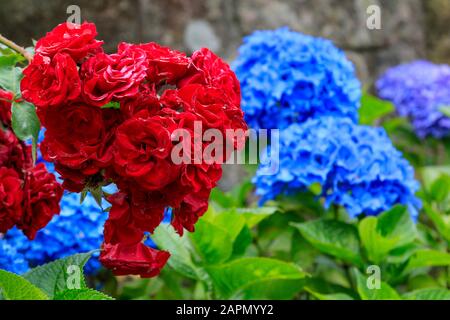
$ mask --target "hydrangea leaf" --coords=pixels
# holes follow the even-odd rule
[[[410,259],[406,268],[407,271],[417,268],[425,267],[450,266],[450,254],[448,253],[430,249],[422,249],[414,252]]]
[[[230,239],[230,233],[225,229],[206,220],[201,219],[196,225],[196,229],[194,233],[190,234],[190,237],[197,251],[204,261],[205,263],[210,264],[220,263],[229,259],[233,250],[234,239]]]
[[[416,237],[416,228],[405,207],[401,206],[397,206],[376,217],[366,217],[360,222],[358,227],[360,239],[363,244],[368,256],[369,260],[377,264],[379,264],[388,254],[392,250],[403,246],[413,242]]]
[[[293,223],[291,224],[299,230],[303,237],[315,247],[322,252],[333,256],[348,262],[358,265],[362,265],[359,239],[357,229],[352,225],[336,220],[327,220],[322,219],[303,223]]]
[[[444,238],[445,239],[450,242],[450,219],[448,223],[444,218],[444,216],[437,211],[428,204],[426,202],[424,205],[424,211],[426,214],[434,224],[439,232]]]
[[[370,288],[367,281],[368,279],[357,270],[355,269],[356,280],[357,286],[357,290],[362,300],[400,300],[401,298],[397,292],[390,286],[386,283],[380,280],[380,284],[379,288]]]
[[[79,289],[86,288],[85,280],[83,274],[83,268],[84,266],[90,258],[93,252],[77,254],[61,259],[39,266],[27,272],[23,277],[39,288],[48,295],[48,297],[52,298],[59,293],[68,289],[72,289],[70,285],[79,285]]]
[[[431,184],[430,191],[432,197],[435,201],[439,202],[443,202],[448,198],[450,197],[450,174],[443,174]]]
[[[233,209],[232,211],[216,212],[211,208],[196,224],[196,231],[189,236],[193,244],[197,251],[204,261],[205,263],[210,264],[222,263],[228,260],[232,256],[234,242],[244,227],[246,223],[243,215],[237,214]]]
[[[13,102],[12,107],[12,127],[14,132],[17,137],[23,141],[32,138],[33,156],[33,160],[36,161],[36,150],[37,142],[41,125],[34,106],[27,102],[23,101],[21,102]]]
[[[371,125],[381,118],[393,112],[395,109],[394,105],[391,102],[379,99],[367,93],[362,96],[361,102],[361,106],[359,110],[360,123],[362,124]]]
[[[354,300],[352,297],[344,293],[343,293],[323,294],[309,290],[308,291],[308,292],[318,299],[321,300]]]
[[[47,300],[48,298],[45,293],[31,283],[27,280],[13,273],[8,272],[0,269],[0,289],[1,295],[3,299],[10,300]]]
[[[450,300],[450,290],[445,289],[441,288],[428,288],[424,289],[421,289],[406,293],[401,296],[405,300]]]
[[[113,298],[101,292],[92,289],[86,288],[82,289],[70,289],[60,292],[55,295],[54,300],[114,300]]]
[[[247,226],[244,226],[244,227],[236,238],[233,245],[233,252],[232,257],[235,258],[244,255],[247,249],[251,244],[253,239],[251,231]]]
[[[243,258],[235,260],[226,264],[206,267],[206,270],[210,275],[215,288],[221,297],[226,299],[236,295],[245,298],[249,297],[249,291],[254,292],[255,286],[258,286],[258,291],[262,294],[261,290],[273,290],[277,281],[285,281],[290,280],[294,282],[305,278],[306,274],[301,268],[294,264],[274,259],[257,257],[259,258]],[[263,286],[258,284],[264,283]]]
[[[243,216],[245,220],[246,225],[250,228],[252,228],[271,215],[279,211],[279,208],[275,207],[263,206],[265,207],[253,208],[239,208],[235,209],[237,213]]]
[[[156,228],[152,235],[152,239],[160,249],[169,251],[172,254],[168,261],[168,265],[176,271],[189,278],[199,280],[204,278],[204,271],[199,267],[195,265],[192,259],[192,255],[193,249],[190,243],[189,243],[187,235],[179,236],[175,231],[171,225],[163,224]]]

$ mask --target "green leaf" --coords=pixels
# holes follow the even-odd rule
[[[209,264],[213,264],[222,263],[228,260],[232,255],[234,243],[236,239],[246,224],[246,221],[243,215],[239,214],[234,210],[216,212],[212,208],[196,223],[196,231],[189,236],[193,244],[199,254],[202,258],[204,263]]]
[[[352,297],[344,293],[343,293],[323,294],[306,289],[307,291],[315,297],[320,300],[354,300]]]
[[[446,289],[440,288],[425,288],[427,289],[422,289],[406,293],[401,296],[405,300],[450,300],[450,291]]]
[[[355,269],[356,280],[357,286],[357,290],[362,300],[399,300],[401,299],[397,292],[391,287],[387,283],[380,281],[380,288],[369,288],[367,281],[368,279],[357,270]]]
[[[345,261],[360,265],[362,264],[358,235],[357,229],[352,225],[336,220],[327,220],[321,219],[304,223],[291,223],[291,225],[297,228],[305,239],[309,242],[316,248],[322,252],[336,257]]]
[[[450,223],[447,223],[445,219],[444,221],[444,216],[437,211],[432,208],[429,204],[425,203],[424,204],[424,211],[426,214],[434,224],[439,232],[443,237],[445,239],[450,242]]]
[[[240,208],[236,209],[236,212],[244,217],[246,225],[250,228],[252,228],[271,215],[279,211],[279,208],[273,207],[261,207],[257,208]]]
[[[450,118],[450,106],[441,106],[439,109],[439,111],[443,113],[445,116]]]
[[[424,186],[427,190],[431,190],[431,187],[434,181],[435,181],[442,175],[450,175],[450,165],[446,165],[448,166],[430,166],[424,167],[420,170],[423,182],[424,182]]]
[[[244,227],[239,234],[234,242],[233,247],[233,253],[232,257],[239,257],[245,254],[245,253],[247,249],[251,244],[253,239],[252,234],[250,230],[247,226],[244,226]]]
[[[104,109],[112,108],[113,109],[120,109],[120,103],[115,101],[112,101],[102,106],[101,108]]]
[[[36,287],[28,281],[20,276],[0,269],[0,292],[3,298],[7,300],[47,300],[48,298],[40,289]]]
[[[443,174],[431,184],[430,191],[432,197],[435,201],[440,202],[444,201],[445,200],[449,197],[450,193],[450,175],[446,174]]]
[[[24,102],[13,102],[12,107],[12,127],[15,134],[20,140],[25,141],[31,138],[32,142],[33,153],[32,153],[34,162],[36,159],[36,151],[38,138],[41,125],[36,113],[35,107],[31,104],[27,102],[23,101]]]
[[[160,249],[169,251],[172,254],[168,261],[168,265],[176,271],[189,278],[200,280],[204,278],[204,271],[199,267],[195,265],[192,259],[192,253],[193,249],[188,240],[187,235],[179,236],[175,231],[171,225],[165,224],[161,224],[154,232],[152,235],[152,239]]]
[[[45,292],[49,298],[53,298],[55,295],[68,289],[72,289],[70,286],[79,284],[80,288],[76,289],[81,289],[86,288],[85,280],[83,274],[83,268],[92,255],[92,252],[77,254],[42,265],[28,271],[24,276],[24,278]]]
[[[13,65],[11,65],[4,60],[3,62],[0,62],[0,87],[7,91],[12,92],[16,97],[20,92],[20,82],[22,78],[22,69]]]
[[[245,297],[245,289],[257,285],[262,282],[266,284],[280,280],[299,280],[305,278],[306,274],[302,270],[302,269],[294,264],[268,258],[241,258],[226,264],[206,267],[206,270],[211,277],[214,286],[222,298],[228,298],[235,294],[243,293]],[[264,287],[259,287],[261,291]]]
[[[82,289],[70,289],[60,292],[55,295],[54,300],[114,300],[113,298],[101,292],[92,289],[86,288]]]
[[[233,245],[235,238],[230,239],[231,235],[227,230],[204,219],[200,219],[196,225],[196,231],[190,234],[190,237],[197,251],[206,264],[212,264],[224,262],[230,258],[233,250]]]
[[[417,268],[426,267],[450,266],[450,254],[445,252],[438,251],[429,249],[422,249],[414,252],[410,259],[406,268],[407,271]]]
[[[374,124],[375,121],[391,113],[395,110],[394,106],[391,102],[382,100],[368,94],[363,94],[361,101],[361,106],[359,109],[360,123],[369,125]]]
[[[404,206],[396,206],[376,217],[365,217],[359,224],[358,229],[360,238],[368,255],[369,260],[377,264],[379,264],[388,254],[392,250],[413,242],[416,237],[416,231],[414,223],[411,219],[408,212]]]

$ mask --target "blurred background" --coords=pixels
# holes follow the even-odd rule
[[[444,0],[179,0],[0,0],[0,33],[25,46],[32,45],[31,38],[38,39],[58,24],[66,20],[68,16],[66,10],[69,5],[78,5],[81,9],[81,19],[96,22],[100,39],[104,40],[108,50],[113,51],[119,41],[136,42],[145,42],[154,41],[183,51],[190,52],[203,46],[209,47],[228,60],[232,60],[241,41],[242,37],[257,29],[271,29],[282,26],[288,26],[294,30],[331,39],[348,53],[349,58],[356,64],[360,78],[367,86],[389,66],[419,58],[426,58],[434,62],[450,63],[450,0]],[[370,30],[366,27],[367,7],[374,4],[381,8],[381,30]]]

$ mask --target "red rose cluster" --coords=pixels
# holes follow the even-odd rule
[[[222,175],[221,164],[203,161],[179,162],[171,160],[175,145],[174,136],[178,128],[194,134],[181,142],[191,148],[197,141],[194,137],[196,124],[201,123],[201,130],[215,129],[226,135],[227,130],[247,129],[240,106],[240,89],[238,80],[227,64],[207,49],[202,49],[189,56],[154,43],[138,44],[120,43],[116,53],[106,54],[102,49],[102,42],[95,39],[97,32],[94,24],[85,22],[81,25],[63,23],[37,42],[34,60],[24,71],[21,89],[23,97],[36,105],[39,118],[46,129],[41,151],[45,160],[53,162],[64,181],[63,186],[68,190],[75,192],[90,190],[112,183],[116,184],[120,191],[107,198],[112,205],[104,231],[104,241],[100,261],[117,275],[136,274],[146,277],[156,276],[169,258],[169,253],[147,247],[143,242],[145,233],[152,233],[163,219],[166,207],[173,208],[172,225],[181,236],[184,230],[193,231],[195,223],[207,209],[210,192]],[[200,147],[203,151],[211,142],[200,141]],[[195,153],[187,152],[188,158],[195,158]],[[241,144],[234,142],[233,147],[238,148]]]
[[[16,138],[11,128],[11,101],[14,95],[0,89],[0,233],[5,233],[16,225],[30,239],[34,238],[38,230],[46,226],[55,214],[60,212],[59,203],[63,193],[63,188],[57,182],[54,175],[47,171],[43,163],[33,166],[31,148]]]

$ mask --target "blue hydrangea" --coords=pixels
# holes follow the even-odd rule
[[[39,231],[36,237],[33,241],[29,241],[19,230],[15,229],[10,230],[0,242],[0,248],[2,244],[14,248],[10,253],[11,257],[8,259],[14,259],[23,258],[31,267],[39,265],[61,258],[78,253],[99,249],[103,240],[103,226],[108,214],[103,212],[96,203],[92,196],[88,195],[80,206],[80,194],[66,193],[63,197],[61,203],[61,211],[60,215],[54,217],[50,223],[43,229]],[[96,254],[87,264],[85,270],[89,274],[93,274],[101,267]],[[7,268],[7,264],[0,260],[0,268]],[[28,268],[21,267],[17,271],[24,272]]]
[[[22,253],[17,252],[16,248],[15,248],[5,241],[0,238],[0,268],[10,272],[13,272],[18,274],[22,274],[26,272],[29,268],[28,263]]]
[[[327,115],[348,117],[356,122],[361,94],[361,85],[355,74],[354,66],[346,57],[343,51],[334,46],[331,41],[306,35],[291,31],[287,28],[281,28],[273,31],[257,31],[244,39],[244,43],[239,49],[239,54],[233,65],[234,70],[241,84],[242,96],[242,107],[245,113],[246,120],[250,127],[257,129],[285,128],[292,123],[300,123],[312,117]]]
[[[416,132],[419,137],[433,136],[437,138],[441,138],[450,135],[450,118],[440,112],[440,108],[444,106],[450,106],[450,66],[446,65],[439,65],[426,61],[419,60],[410,63],[399,65],[388,70],[376,81],[376,86],[380,97],[393,102],[399,115],[410,118]]]
[[[322,188],[322,196],[325,200],[325,207],[335,204],[345,207],[350,216],[354,217],[361,214],[375,215],[390,208],[396,204],[403,204],[407,206],[413,218],[417,218],[420,202],[414,195],[420,186],[414,178],[414,172],[412,167],[393,146],[389,138],[383,129],[357,125],[347,118],[339,118],[324,117],[317,119],[311,119],[301,125],[295,124],[280,132],[278,171],[272,175],[267,175],[269,163],[260,165],[254,178],[257,195],[261,196],[261,203],[273,198],[280,194],[293,194],[307,190],[312,184],[320,184]],[[276,146],[272,145],[269,149],[269,155],[272,149]]]

